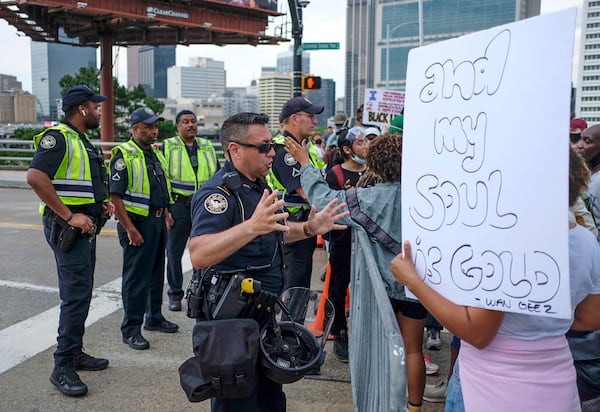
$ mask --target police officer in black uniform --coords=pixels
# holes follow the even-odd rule
[[[165,319],[161,311],[163,295],[165,258],[165,249],[167,238],[167,227],[174,223],[168,208],[171,201],[169,180],[165,173],[165,162],[161,153],[152,146],[158,138],[158,122],[165,119],[156,115],[149,108],[138,108],[130,116],[132,139],[113,149],[113,157],[111,161],[110,195],[115,207],[115,214],[119,221],[117,228],[119,241],[123,250],[122,294],[124,310],[124,318],[121,326],[122,340],[133,349],[142,350],[149,348],[149,342],[141,335],[141,327],[145,316],[144,329],[169,333],[176,333],[179,326]]]
[[[298,222],[305,222],[310,210],[310,203],[301,185],[300,176],[300,166],[293,157],[285,151],[284,142],[287,137],[294,139],[300,144],[314,133],[314,128],[317,123],[316,115],[322,113],[325,108],[313,104],[304,97],[294,97],[285,103],[280,114],[279,119],[283,132],[274,139],[276,144],[272,170],[268,178],[271,187],[284,192],[285,209],[290,215],[288,220]],[[316,245],[316,238],[308,238],[294,242],[289,242],[284,247],[284,265],[285,287],[301,287],[310,288],[312,268],[312,258]],[[315,149],[309,147],[309,154],[312,150],[311,160],[317,169],[324,166]]]
[[[86,394],[88,389],[75,370],[101,370],[106,368],[110,362],[106,359],[95,358],[82,351],[85,323],[91,302],[96,255],[96,236],[98,229],[113,211],[113,205],[108,202],[107,173],[102,152],[93,146],[86,134],[89,130],[98,128],[100,119],[99,103],[107,98],[96,94],[87,87],[82,85],[66,90],[62,100],[66,118],[59,124],[46,130],[34,138],[36,150],[27,174],[27,181],[42,201],[41,211],[43,215],[44,233],[47,241],[55,256],[61,303],[56,351],[54,353],[54,368],[49,380],[63,393],[69,396],[81,396]]]
[[[222,169],[218,172],[195,193],[192,202],[192,228],[189,248],[193,266],[197,269],[211,268],[217,271],[243,269],[255,279],[260,281],[263,289],[279,294],[283,287],[282,260],[281,249],[283,242],[300,240],[342,227],[333,223],[347,213],[339,214],[344,204],[337,206],[332,202],[318,214],[313,206],[308,221],[285,223],[288,212],[282,212],[283,201],[278,199],[278,191],[271,192],[264,180],[268,173],[275,155],[271,134],[267,126],[268,115],[253,113],[239,113],[227,119],[221,128],[221,144],[226,153],[227,161]],[[281,384],[274,383],[259,371],[257,388],[250,397],[243,399],[212,399],[212,411],[253,411],[276,412],[286,410],[286,401]]]

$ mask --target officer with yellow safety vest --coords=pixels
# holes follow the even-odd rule
[[[117,228],[119,240],[123,251],[122,295],[124,310],[124,318],[121,325],[122,340],[133,349],[142,350],[149,348],[149,343],[140,333],[145,314],[144,329],[169,333],[176,333],[179,326],[165,319],[161,311],[164,279],[165,249],[167,238],[167,229],[173,222],[169,211],[171,187],[166,171],[166,163],[164,157],[153,145],[158,137],[158,121],[165,120],[147,108],[138,108],[131,114],[130,119],[132,138],[127,142],[112,149],[110,188],[111,199],[115,206],[115,214],[119,221]]]
[[[182,110],[176,116],[178,135],[163,141],[162,151],[164,155],[171,184],[172,196],[174,203],[170,209],[174,222],[168,234],[167,247],[167,273],[169,304],[169,310],[176,311],[181,311],[181,301],[184,295],[183,287],[182,258],[191,229],[191,202],[193,194],[207,181],[214,175],[219,168],[219,164],[214,147],[208,139],[197,137],[198,128],[196,114],[189,110]]]
[[[292,98],[285,103],[280,114],[279,119],[282,129],[282,133],[274,138],[275,148],[276,153],[271,171],[267,177],[267,181],[272,190],[278,190],[284,194],[285,209],[289,214],[288,221],[303,222],[307,220],[311,208],[300,182],[300,166],[296,160],[285,151],[284,141],[287,136],[300,144],[312,134],[317,121],[316,115],[323,112],[324,107],[314,105],[307,99],[301,96]],[[283,253],[285,289],[292,287],[303,287],[310,288],[310,280],[312,269],[312,258],[316,245],[316,237],[311,237],[292,243],[286,243],[283,247]],[[322,169],[324,164],[315,147],[308,144],[311,160],[317,169]]]
[[[27,181],[42,201],[40,209],[43,216],[44,235],[55,256],[61,302],[59,320],[57,346],[54,356],[54,368],[49,380],[66,396],[83,396],[89,391],[75,370],[103,370],[110,364],[107,359],[95,358],[83,352],[83,337],[92,294],[94,272],[96,256],[96,235],[100,227],[114,210],[113,205],[108,200],[108,176],[101,150],[94,147],[86,134],[89,130],[99,128],[100,118],[99,103],[105,101],[107,97],[98,95],[82,84],[67,90],[62,100],[65,119],[59,124],[48,129],[34,137],[35,152],[27,174]]]

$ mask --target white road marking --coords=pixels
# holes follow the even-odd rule
[[[0,286],[4,286],[6,287],[25,290],[29,290],[47,292],[58,293],[59,289],[56,287],[50,287],[46,286],[38,285],[22,282],[16,282],[5,280],[0,280]]]
[[[60,309],[60,304],[39,314],[8,327],[0,331],[0,374],[14,367],[51,347],[56,344],[56,334]],[[93,290],[89,313],[86,322],[86,329],[97,321],[113,313],[122,307],[121,290],[121,279],[120,277]],[[58,288],[49,287],[4,280],[0,282],[0,286],[22,289],[58,293]],[[186,247],[182,260],[182,267],[184,274],[192,269],[189,253]]]

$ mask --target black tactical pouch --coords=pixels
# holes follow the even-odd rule
[[[200,271],[193,269],[192,276],[186,292],[185,299],[187,299],[187,310],[186,315],[190,318],[208,320],[203,314],[203,310],[205,294],[205,282]]]
[[[179,367],[180,383],[190,402],[199,402],[214,397],[225,399],[237,399],[249,397],[257,385],[256,367],[259,349],[259,326],[257,322],[251,319],[228,319],[226,320],[202,321],[197,323],[194,327],[192,336],[194,355],[186,361]]]
[[[59,234],[57,240],[56,247],[61,251],[66,253],[71,249],[77,237],[80,233],[80,229],[76,227],[67,224],[67,227],[62,229]]]
[[[59,251],[67,253],[71,249],[77,237],[82,231],[78,228],[70,225],[64,220],[54,213],[50,209],[47,213],[51,221],[50,243],[56,246]]]

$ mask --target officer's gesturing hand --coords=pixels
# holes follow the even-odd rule
[[[337,221],[349,215],[349,211],[342,212],[342,210],[346,208],[347,204],[344,202],[336,206],[339,199],[335,198],[328,203],[321,211],[317,213],[315,204],[311,206],[311,210],[307,222],[306,221],[307,227],[304,231],[314,235],[321,235],[333,230],[343,230],[347,228],[347,225],[341,225],[334,223]]]
[[[284,201],[279,199],[279,191],[274,191],[269,194],[269,191],[265,189],[262,196],[251,217],[248,221],[251,226],[253,232],[256,236],[270,233],[274,231],[279,231],[288,232],[289,228],[287,225],[279,223],[286,220],[289,214],[286,212],[282,212]]]
[[[289,230],[283,240],[289,243],[326,233],[332,230],[343,230],[348,226],[336,224],[335,222],[349,215],[349,211],[341,212],[347,206],[345,202],[336,206],[338,199],[333,199],[319,212],[316,211],[316,207],[312,205],[307,222],[288,222]]]

